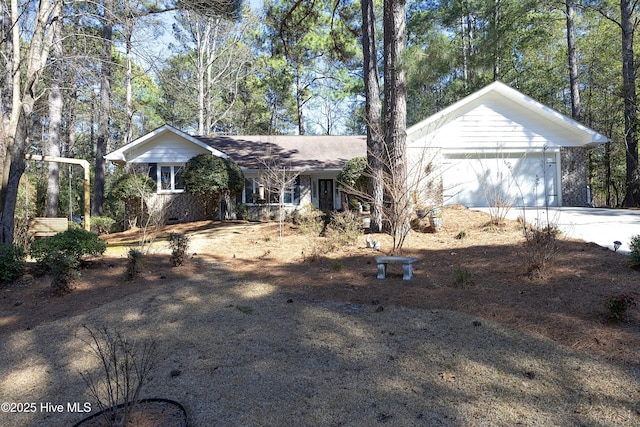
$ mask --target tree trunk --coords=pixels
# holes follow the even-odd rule
[[[205,113],[206,93],[205,82],[208,57],[207,53],[209,50],[209,24],[203,25],[196,19],[196,24],[195,38],[197,53],[197,65],[196,74],[197,72],[198,97],[197,101],[198,107],[198,134],[203,135],[208,134],[209,129],[205,130]]]
[[[100,110],[98,128],[98,136],[96,142],[95,169],[93,201],[92,206],[92,216],[101,216],[103,212],[104,191],[106,171],[106,162],[104,158],[109,149],[110,133],[111,93],[110,85],[112,68],[111,61],[112,40],[113,28],[113,19],[112,14],[114,13],[113,0],[104,0],[103,32],[102,37],[101,69],[100,92]]]
[[[574,7],[574,0],[566,0],[566,21],[567,39],[568,55],[569,75],[571,98],[572,118],[577,121],[581,120],[580,113],[580,98],[578,76],[578,65],[576,53],[575,33],[574,18],[575,14]]]
[[[62,81],[62,63],[63,57],[62,34],[62,26],[57,24],[53,30],[52,60],[51,65],[52,73],[51,86],[48,99],[49,109],[49,131],[46,149],[46,155],[54,157],[60,157],[61,152],[60,147],[60,138],[63,102],[61,87]],[[59,163],[55,162],[48,162],[47,196],[46,201],[46,217],[57,217],[59,213]]]
[[[134,28],[134,22],[132,18],[127,18],[125,23],[126,27],[125,39],[126,53],[126,74],[125,78],[126,94],[126,124],[124,145],[129,144],[133,139],[133,102],[132,100],[133,96],[132,81],[133,77],[132,72],[132,40]]]
[[[636,207],[640,206],[640,172],[638,168],[638,154],[636,96],[633,40],[634,34],[634,25],[632,17],[633,11],[633,2],[629,0],[621,0],[620,4],[621,12],[622,48],[623,78],[624,104],[625,128],[626,162],[626,192],[624,202],[624,207]]]
[[[406,149],[406,73],[402,61],[402,56],[405,44],[405,0],[384,0],[384,80],[385,116],[385,142],[388,160],[389,189],[392,193],[390,200],[390,219],[394,244],[394,250],[401,248],[402,240],[409,229],[409,217],[406,212],[409,208],[407,189]]]
[[[382,215],[384,191],[383,134],[381,118],[382,110],[380,96],[379,77],[377,63],[376,34],[376,20],[373,0],[362,0],[361,4],[362,10],[362,39],[364,62],[364,80],[366,104],[365,103],[367,128],[367,160],[371,175],[369,182],[369,190],[372,197],[370,231],[375,233],[382,230]]]
[[[304,119],[303,112],[304,99],[303,98],[303,91],[301,79],[301,70],[298,69],[296,72],[295,82],[296,80],[296,105],[297,113],[298,135],[305,135]]]
[[[0,44],[2,46],[5,63],[5,72],[2,83],[1,90],[0,109],[2,122],[0,124],[0,157],[3,161],[0,164],[0,195],[2,195],[2,190],[6,184],[4,177],[9,172],[4,169],[4,161],[8,154],[10,117],[12,113],[12,91],[14,79],[14,68],[13,61],[14,57],[13,44],[13,36],[15,32],[12,23],[11,9],[6,2],[0,3],[1,17],[2,33],[5,38],[4,43]],[[0,196],[0,204],[2,199]]]
[[[494,33],[492,38],[493,50],[493,81],[498,81],[500,78],[500,65],[501,61],[500,50],[500,7],[499,0],[494,0],[493,21],[493,29]]]

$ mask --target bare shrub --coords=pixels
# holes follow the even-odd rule
[[[490,221],[492,225],[497,226],[504,224],[507,214],[513,206],[516,200],[512,193],[512,187],[516,186],[519,191],[520,189],[514,175],[513,165],[506,159],[506,155],[497,156],[495,170],[483,169],[480,176],[480,182],[485,199],[489,208]],[[485,165],[481,161],[480,165]]]
[[[306,252],[302,252],[302,258],[303,262],[310,262],[312,263],[319,262],[323,259],[325,251],[324,245],[320,245],[316,240],[313,240],[310,246]]]
[[[525,224],[523,228],[525,240],[523,253],[525,258],[527,275],[531,278],[536,279],[541,279],[546,277],[548,267],[549,263],[558,251],[558,245],[557,238],[560,232],[557,227],[550,225],[543,226],[537,225],[529,226]]]
[[[384,198],[380,213],[384,231],[392,237],[392,253],[401,252],[406,238],[411,230],[411,221],[415,208],[425,206],[432,208],[442,206],[442,187],[439,177],[441,172],[435,166],[435,160],[440,152],[428,148],[408,154],[405,165],[400,166],[393,154],[386,147],[381,154],[369,155],[378,164],[382,166],[383,171],[372,171],[369,166],[362,174],[367,180],[373,180],[374,176],[382,177],[382,183]],[[339,182],[342,190],[360,201],[373,206],[375,202],[373,196],[362,190],[362,185],[351,185],[347,182]],[[356,179],[352,177],[351,181],[360,183],[360,176]]]
[[[300,230],[305,234],[311,234],[309,235],[319,236],[323,229],[325,224],[324,219],[325,214],[311,204],[300,211],[294,211],[299,213],[294,217],[294,223],[299,226]]]
[[[325,235],[331,251],[341,247],[353,244],[362,234],[361,219],[351,211],[345,211],[341,212],[336,212],[331,214],[331,217],[325,231]]]
[[[88,372],[81,373],[81,377],[87,385],[89,392],[96,402],[100,410],[105,411],[103,415],[104,422],[109,426],[126,426],[132,413],[140,399],[141,390],[158,360],[157,343],[153,340],[138,342],[132,341],[123,336],[120,332],[113,332],[104,327],[96,332],[85,326],[89,336],[88,343],[92,353],[99,361],[102,375],[92,374]]]

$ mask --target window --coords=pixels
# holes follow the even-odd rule
[[[259,182],[257,178],[248,178],[250,179],[245,179],[244,183],[243,200],[244,203],[256,203],[259,198]]]
[[[184,165],[160,165],[157,169],[157,174],[158,192],[180,192],[184,191],[184,186],[181,179],[181,172]]]
[[[243,193],[243,202],[249,204],[259,203],[260,194],[260,179],[256,177],[257,178],[246,178]],[[285,190],[283,196],[283,204],[294,204],[299,203],[300,185],[299,176],[293,185]],[[275,204],[279,203],[279,194],[274,192],[270,192],[265,187],[263,197],[268,200],[269,203]]]

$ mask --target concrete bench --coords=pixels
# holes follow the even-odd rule
[[[29,222],[28,235],[32,238],[50,237],[54,235],[68,230],[68,218],[54,218],[38,217],[30,220]]]
[[[374,258],[377,264],[377,272],[378,270],[377,279],[384,279],[386,276],[386,270],[387,264],[402,264],[403,274],[403,280],[410,280],[412,277],[412,264],[416,262],[419,259],[411,257],[389,256],[379,256]]]

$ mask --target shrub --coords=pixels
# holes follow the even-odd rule
[[[190,240],[188,236],[180,233],[175,233],[171,232],[169,236],[169,244],[171,251],[171,255],[170,260],[173,266],[179,266],[183,264],[186,252],[188,248]]]
[[[640,235],[636,235],[631,238],[630,245],[630,263],[632,268],[640,268]]]
[[[455,271],[455,277],[454,284],[463,288],[467,285],[473,285],[474,283],[472,279],[472,275],[470,271],[465,268],[459,267]]]
[[[51,274],[51,287],[56,294],[62,295],[70,292],[73,281],[78,274],[79,260],[72,255],[64,253],[58,250],[55,250],[46,257],[47,264],[43,269]]]
[[[108,217],[98,216],[92,216],[90,222],[91,220],[91,230],[99,234],[107,234],[111,231],[112,227],[115,223],[114,219]]]
[[[112,188],[111,193],[113,196],[119,199],[142,198],[156,191],[156,185],[155,181],[145,174],[137,173],[133,173],[131,174],[124,174],[118,179]]]
[[[607,310],[609,318],[615,321],[625,321],[627,317],[629,309],[637,307],[636,301],[634,297],[626,294],[620,294],[612,296],[605,301],[605,307]]]
[[[337,174],[338,187],[348,194],[353,193],[362,194],[367,192],[369,179],[367,173],[368,165],[366,157],[355,157],[347,162],[340,172]]]
[[[542,278],[546,276],[548,265],[558,251],[557,237],[560,232],[556,227],[550,226],[542,227],[538,226],[524,227],[525,242],[524,249],[524,256],[527,268],[527,273],[530,278]]]
[[[139,250],[134,248],[130,248],[127,254],[127,258],[128,260],[126,266],[126,279],[131,280],[135,278],[140,274],[140,270],[144,262],[144,256],[143,252]]]
[[[216,204],[222,198],[228,199],[232,194],[236,194],[242,191],[244,184],[244,177],[239,166],[230,159],[223,158],[206,154],[200,154],[188,160],[181,172],[181,178],[184,185],[185,191],[195,196],[201,204],[205,217],[210,218],[216,209]],[[222,220],[228,212],[220,212]],[[229,207],[229,202],[224,205]]]
[[[318,209],[311,205],[309,205],[301,211],[294,211],[299,213],[291,216],[294,223],[299,226],[301,231],[306,234],[311,234],[317,236],[321,233],[324,227],[324,213]]]
[[[248,220],[249,218],[249,213],[247,205],[240,202],[236,204],[236,218],[239,220]]]
[[[21,276],[24,270],[26,252],[21,247],[8,244],[0,244],[0,283],[6,283],[15,280]]]
[[[333,213],[326,228],[325,234],[328,244],[327,250],[331,251],[341,246],[350,245],[354,243],[362,233],[362,223],[360,217],[351,211]]]
[[[32,243],[30,251],[31,256],[37,261],[38,267],[48,272],[52,262],[51,258],[55,252],[59,252],[73,259],[76,263],[80,263],[83,256],[87,255],[98,256],[103,254],[106,249],[106,243],[100,239],[94,234],[81,228],[71,228],[66,231],[47,238],[38,240]]]

